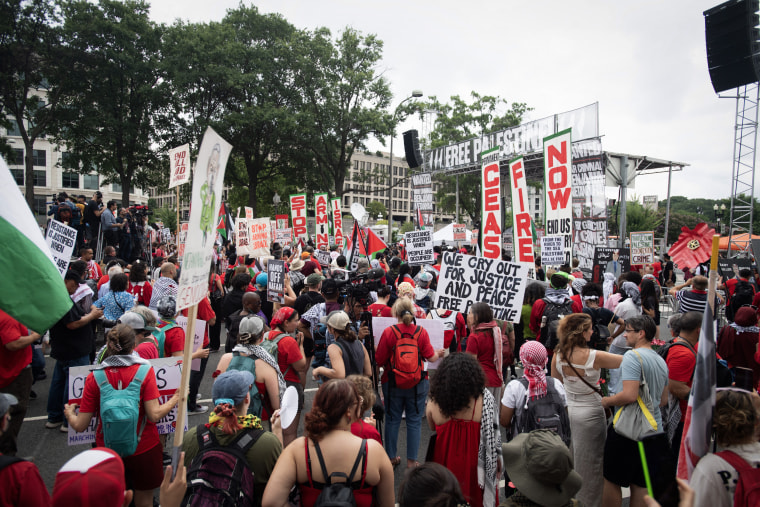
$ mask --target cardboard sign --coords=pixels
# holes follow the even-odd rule
[[[179,387],[181,380],[181,374],[182,362],[180,357],[153,359],[148,361],[153,368],[159,393],[158,403],[163,404],[170,398]],[[68,387],[70,404],[81,404],[83,391],[86,378],[95,367],[91,365],[69,368],[69,382]],[[90,425],[82,432],[77,433],[69,425],[68,436],[68,446],[95,443],[95,433],[98,423],[97,413],[92,419]],[[177,417],[177,407],[175,406],[169,413],[156,424],[159,434],[168,434],[175,432],[174,423]],[[187,432],[187,417],[185,417],[184,427]]]
[[[523,158],[519,157],[509,162],[509,167],[511,179],[511,194],[512,202],[514,258],[517,262],[533,264],[534,260],[533,242],[531,230],[531,215],[529,206]]]
[[[331,207],[332,225],[332,234],[334,237],[334,244],[341,248],[344,246],[344,237],[342,229],[342,219],[341,198],[333,198],[330,202]]]
[[[435,261],[434,257],[432,231],[431,229],[407,232],[404,236],[405,240],[405,247],[407,254],[407,260],[410,265],[414,265],[433,264]]]
[[[237,229],[236,234],[236,252],[238,256],[250,255],[251,251],[250,233],[249,228],[248,221],[246,218],[238,217],[236,224]]]
[[[217,213],[219,208],[217,204],[221,199],[225,168],[232,146],[209,127],[204,134],[194,172],[190,215],[185,255],[180,276],[177,304],[177,309],[181,310],[196,304],[205,297],[208,291],[208,272],[214,258],[214,243]]]
[[[542,264],[546,266],[557,266],[562,264],[565,262],[564,237],[559,235],[554,235],[552,236],[545,236],[541,238],[541,256]]]
[[[77,230],[53,219],[49,223],[46,238],[46,242],[49,248],[56,266],[62,276],[64,276],[68,268],[76,244]]]
[[[306,194],[292,194],[290,198],[292,225],[294,240],[303,239],[304,243],[308,240],[307,221],[306,198]]]
[[[278,228],[275,232],[275,242],[279,243],[282,246],[288,245],[291,243],[291,239],[292,229],[290,228]]]
[[[453,224],[453,241],[466,241],[466,226],[463,224]]]
[[[321,194],[315,194],[314,198],[315,204],[315,246],[317,250],[329,247],[329,213],[328,211],[329,205],[327,192]]]
[[[654,263],[655,259],[654,252],[654,234],[652,230],[647,232],[630,232],[630,240],[631,262],[633,264],[649,264]]]
[[[604,273],[610,273],[614,275],[616,281],[622,274],[630,271],[630,250],[627,248],[620,248],[596,247],[595,252],[592,279],[592,283],[601,283],[604,279]]]
[[[284,265],[284,261],[271,259],[267,262],[267,300],[273,302],[284,303],[284,276],[285,270]]]
[[[427,331],[431,345],[436,351],[444,347],[444,333],[445,329],[443,321],[430,319],[418,319],[416,324]],[[376,349],[384,330],[398,323],[397,318],[387,317],[372,317],[372,326],[373,336]],[[434,362],[424,362],[426,370],[436,369],[442,360],[442,358]]]
[[[188,223],[182,223],[180,227],[180,234],[178,240],[178,257],[181,258],[184,256],[186,240],[188,228]]]
[[[189,170],[190,163],[189,144],[186,144],[169,151],[170,167],[170,180],[168,188],[172,188],[176,186],[189,182],[190,171]]]
[[[481,153],[482,164],[482,247],[483,257],[500,260],[502,247],[502,212],[500,194],[499,148],[498,146]]]
[[[253,219],[248,221],[251,253],[249,255],[256,258],[270,255],[270,221],[268,217],[264,218]]]
[[[443,257],[436,295],[435,308],[454,310],[467,315],[470,306],[476,302],[486,302],[493,310],[494,318],[519,323],[524,294],[527,281],[529,268],[528,264],[521,264],[486,258],[459,254],[447,251],[443,253]]]
[[[321,266],[329,266],[332,261],[331,252],[327,251],[319,250],[315,250],[314,255],[315,259],[318,261]]]
[[[253,218],[253,209],[250,207],[246,207],[248,206],[244,207],[245,214],[245,218],[248,220],[254,219]]]
[[[545,231],[547,235],[563,235],[565,242],[565,263],[570,263],[572,244],[572,184],[571,171],[572,165],[571,132],[569,128],[556,134],[544,138],[545,192],[545,202],[546,226]]]

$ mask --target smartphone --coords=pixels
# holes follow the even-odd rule
[[[753,392],[755,384],[754,382],[753,371],[752,369],[740,367],[735,367],[735,386],[738,388]]]

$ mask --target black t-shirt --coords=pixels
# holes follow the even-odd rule
[[[545,271],[540,267],[535,270],[536,278],[540,281],[546,281]]]
[[[313,291],[308,291],[307,293],[300,296],[295,301],[293,306],[296,311],[298,311],[299,317],[303,316],[305,312],[313,306],[319,303],[325,302],[324,298],[319,292]]]
[[[63,316],[50,330],[51,357],[60,360],[71,360],[87,356],[91,352],[94,338],[93,334],[92,327],[89,323],[77,329],[71,330],[66,327],[67,324],[78,321],[87,314],[75,304],[68,313]]]
[[[100,219],[95,214],[96,211],[99,211],[100,208],[98,202],[94,200],[90,200],[87,204],[85,208],[84,215],[84,220],[87,225],[88,223],[90,227],[96,227],[100,224]]]
[[[261,311],[267,318],[267,320],[271,322],[274,312],[273,306],[273,302],[267,300],[267,290],[261,291],[257,290],[256,293],[259,295],[261,303]]]

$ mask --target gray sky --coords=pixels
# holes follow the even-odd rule
[[[717,5],[721,0],[638,0],[634,2],[586,1],[432,1],[264,0],[255,3],[262,12],[278,12],[298,28],[329,27],[335,34],[348,25],[365,33],[376,33],[385,44],[380,69],[390,81],[394,108],[416,88],[444,100],[453,95],[467,96],[473,89],[481,94],[498,95],[512,102],[524,102],[535,109],[526,118],[536,119],[598,101],[603,148],[607,150],[688,163],[690,167],[673,175],[672,194],[711,198],[730,196],[735,100],[718,98],[711,87],[706,63],[703,11]],[[152,16],[155,21],[171,23],[176,18],[199,22],[222,19],[227,9],[237,7],[238,0],[152,0]],[[655,194],[666,198],[667,175],[655,175],[639,178],[628,197]],[[415,118],[404,123],[397,132],[416,127],[424,135],[423,123]],[[400,133],[394,142],[394,155],[404,154]],[[372,141],[371,149],[384,149],[377,141]]]

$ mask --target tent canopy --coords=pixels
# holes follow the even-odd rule
[[[440,245],[444,241],[450,244],[455,243],[453,236],[453,228],[454,224],[452,223],[444,227],[433,234],[433,239],[434,245]],[[473,233],[469,229],[465,229],[466,233],[466,241],[469,245]]]
[[[749,240],[755,240],[760,239],[760,235],[752,235],[750,239],[748,233],[734,235],[732,239],[734,244],[732,247],[733,250],[743,250],[747,248]],[[719,250],[728,250],[729,242],[729,236],[722,236],[719,241]]]

